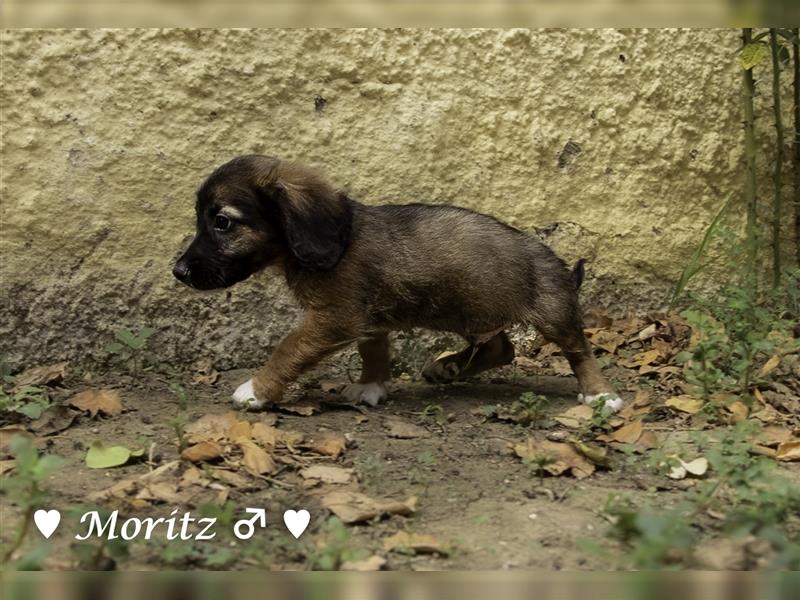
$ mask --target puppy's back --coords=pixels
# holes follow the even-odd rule
[[[396,326],[405,324],[466,333],[480,333],[527,320],[540,297],[572,286],[572,277],[565,264],[549,248],[525,233],[486,215],[465,209],[441,205],[410,204],[369,207],[360,205],[355,214],[352,244],[344,263],[358,264],[356,270],[365,274],[364,302],[372,318]]]

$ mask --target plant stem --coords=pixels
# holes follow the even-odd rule
[[[34,511],[34,507],[32,505],[27,508],[23,517],[23,520],[17,532],[16,538],[11,546],[4,556],[2,562],[5,563],[9,562],[14,553],[18,550],[24,540],[30,525]]]
[[[800,28],[792,28],[793,39],[792,43],[793,51],[793,68],[794,72],[793,79],[794,113],[794,138],[793,142],[794,156],[794,197],[795,219],[795,240],[797,260],[800,264],[800,40]]]
[[[770,28],[769,32],[773,75],[772,82],[774,117],[774,123],[776,131],[776,153],[774,169],[774,190],[772,231],[773,259],[773,288],[779,287],[781,278],[781,252],[780,227],[782,212],[782,170],[784,137],[781,110],[781,103],[779,45],[777,39],[777,32],[776,28]]]
[[[744,124],[745,134],[745,185],[744,192],[747,211],[747,228],[746,233],[747,237],[749,272],[752,284],[756,284],[756,270],[757,248],[756,240],[757,226],[756,195],[756,178],[755,165],[756,149],[754,119],[754,107],[753,102],[755,87],[752,69],[745,69],[743,73],[743,105],[745,120]],[[742,33],[742,40],[745,47],[752,42],[752,28],[743,28]]]

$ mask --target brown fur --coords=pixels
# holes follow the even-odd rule
[[[571,364],[584,395],[613,391],[600,372],[584,334],[577,292],[582,272],[572,272],[551,250],[533,238],[488,216],[449,206],[419,204],[368,206],[355,202],[307,168],[265,156],[243,156],[218,168],[198,190],[198,236],[175,267],[176,277],[198,288],[226,287],[269,265],[279,267],[305,313],[300,326],[286,337],[253,379],[255,395],[262,400],[279,403],[286,385],[325,356],[356,341],[363,360],[362,384],[389,380],[389,331],[417,327],[460,334],[469,344],[465,350],[429,365],[424,376],[431,381],[447,383],[512,361],[515,351],[504,330],[517,323],[534,325],[547,339],[558,344]],[[225,208],[244,216],[226,231],[214,230],[215,217]]]

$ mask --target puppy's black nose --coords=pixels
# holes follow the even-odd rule
[[[183,261],[178,261],[173,268],[173,274],[175,278],[184,283],[188,282],[190,274],[190,270],[188,264]]]

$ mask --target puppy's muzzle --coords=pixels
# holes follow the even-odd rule
[[[191,273],[190,268],[187,262],[183,258],[174,265],[172,272],[175,278],[185,284],[190,285],[190,281]]]

